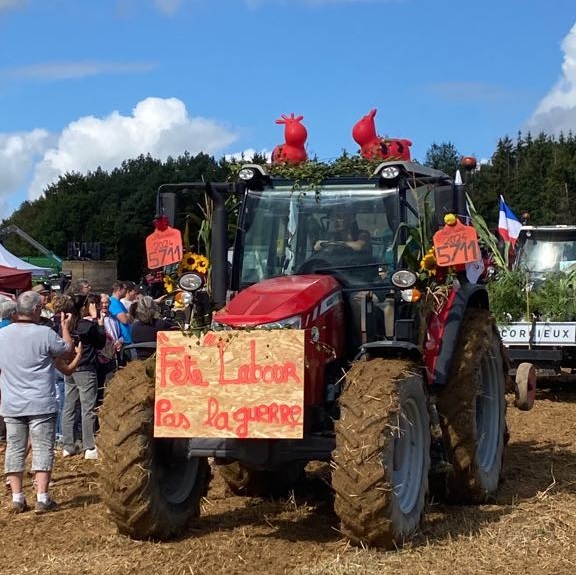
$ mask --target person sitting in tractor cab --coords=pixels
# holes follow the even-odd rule
[[[314,245],[314,252],[319,252],[327,250],[332,250],[338,247],[348,248],[353,251],[370,254],[372,250],[370,233],[368,231],[359,229],[354,213],[339,210],[329,214],[328,227],[327,226],[328,238],[317,240]]]

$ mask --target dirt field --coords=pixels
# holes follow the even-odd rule
[[[338,533],[338,522],[331,510],[330,492],[325,485],[325,468],[314,471],[301,492],[287,500],[275,501],[248,499],[227,495],[220,479],[215,476],[198,525],[183,539],[168,543],[136,542],[118,535],[98,497],[97,462],[78,459],[57,460],[53,495],[61,504],[61,511],[39,517],[30,512],[15,517],[5,510],[10,498],[6,491],[0,515],[0,575],[156,574],[283,574],[330,575],[391,573],[400,574],[576,574],[576,393],[559,390],[539,390],[534,411],[525,413],[509,408],[511,436],[499,498],[493,505],[474,507],[448,507],[431,503],[421,532],[413,542],[399,551],[383,552],[350,548]],[[25,487],[30,501],[33,497],[29,479]]]

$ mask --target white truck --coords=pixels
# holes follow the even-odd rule
[[[499,330],[508,355],[516,382],[517,405],[521,409],[530,409],[534,400],[537,378],[567,379],[576,374],[576,316],[574,316],[576,292],[573,288],[576,283],[576,226],[558,225],[554,226],[523,226],[519,238],[514,270],[526,273],[526,298],[543,288],[546,281],[555,281],[560,295],[555,302],[554,314],[550,315],[541,306],[531,310],[528,305],[522,320],[499,323]]]

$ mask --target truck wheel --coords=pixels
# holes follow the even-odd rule
[[[232,493],[239,496],[276,497],[284,495],[305,477],[305,461],[298,461],[286,463],[269,470],[258,470],[252,469],[237,461],[230,462],[216,459],[215,463],[221,476]]]
[[[335,510],[341,522],[341,532],[355,544],[391,548],[409,538],[418,527],[424,512],[430,464],[430,421],[424,385],[418,367],[409,361],[374,359],[356,363],[347,374],[345,387],[340,397],[341,415],[336,424],[336,448],[333,454],[332,486],[335,492]]]
[[[201,499],[207,492],[210,476],[210,469],[207,458],[188,457],[188,439],[153,439],[154,381],[146,372],[146,361],[132,361],[117,373],[108,385],[103,404],[99,412],[100,426],[97,443],[101,460],[99,471],[102,499],[121,533],[137,539],[167,539],[182,533],[194,518],[199,516]]]
[[[516,372],[515,381],[515,404],[518,409],[524,411],[530,411],[533,407],[535,398],[537,381],[536,369],[533,364],[524,362],[519,365]]]
[[[490,499],[497,490],[503,462],[503,456],[507,433],[505,416],[506,408],[505,388],[508,375],[503,355],[501,342],[494,320],[488,311],[483,309],[468,309],[463,319],[454,353],[453,363],[446,386],[438,392],[436,404],[447,454],[452,467],[447,476],[446,495],[448,501],[459,503],[483,503]]]

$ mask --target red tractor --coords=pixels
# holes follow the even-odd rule
[[[343,533],[355,544],[390,547],[410,538],[422,521],[430,486],[449,501],[478,504],[492,499],[499,485],[506,436],[506,398],[507,368],[498,331],[491,316],[486,289],[481,283],[470,283],[464,271],[437,293],[427,294],[415,265],[422,255],[411,251],[413,233],[426,217],[434,230],[443,226],[445,214],[466,214],[464,189],[444,173],[406,160],[381,163],[370,176],[342,176],[313,183],[308,191],[298,182],[269,175],[264,166],[245,165],[236,183],[185,184],[160,189],[159,208],[176,227],[184,220],[189,193],[202,188],[212,200],[210,293],[215,310],[209,332],[193,344],[209,354],[211,345],[230,334],[259,337],[276,363],[268,370],[258,367],[253,346],[245,345],[242,382],[255,385],[236,385],[229,418],[217,422],[210,406],[202,423],[221,429],[221,436],[189,436],[199,417],[165,411],[155,396],[164,384],[157,365],[168,357],[159,351],[155,362],[130,362],[111,382],[102,407],[100,437],[102,497],[120,531],[132,537],[164,539],[180,535],[197,516],[214,468],[218,470],[233,493],[248,495],[278,494],[300,481],[310,461],[331,462],[335,508]],[[285,413],[274,403],[248,405],[241,396],[253,392],[260,380],[279,385],[302,372],[303,404]],[[172,364],[179,380],[169,401],[211,388],[212,383],[201,371],[203,363],[190,358]],[[276,424],[281,420],[302,430],[299,438],[248,434],[246,426],[231,426],[229,421]],[[228,228],[226,199],[232,193],[240,205],[231,266],[228,260]],[[301,333],[301,365],[281,361],[285,350],[280,335]],[[203,280],[192,272],[179,279],[192,305],[196,294],[205,289]],[[165,435],[154,433],[162,423],[171,428]],[[221,373],[219,383],[229,383]]]

